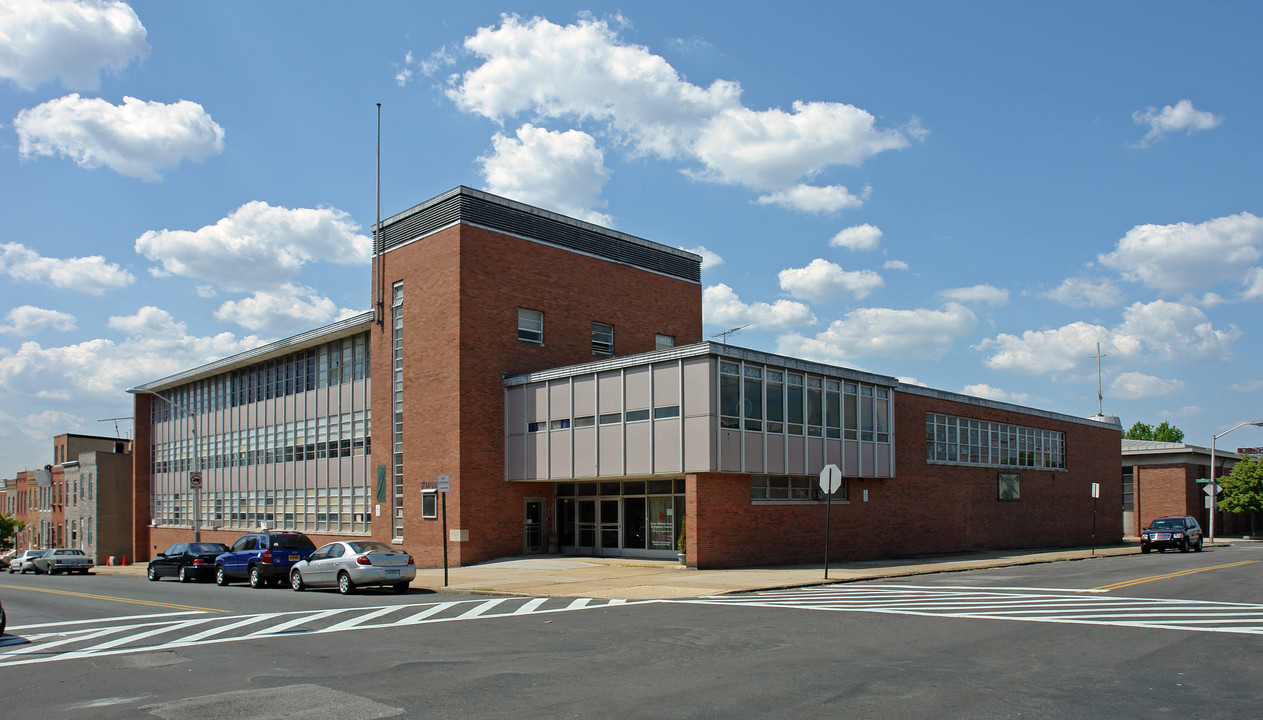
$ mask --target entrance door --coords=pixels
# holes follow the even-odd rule
[[[544,548],[544,501],[540,499],[527,499],[525,503],[524,524],[524,554],[535,554],[542,553]]]
[[[596,550],[597,525],[596,518],[596,501],[591,499],[578,499],[576,503],[576,540],[575,553],[580,554],[595,554]]]
[[[600,523],[599,527],[600,555],[620,555],[620,499],[600,499]]]

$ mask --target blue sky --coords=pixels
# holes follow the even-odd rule
[[[376,103],[382,103],[382,211],[388,216],[463,183],[704,255],[705,333],[741,327],[731,343],[863,369],[941,388],[1087,417],[1097,412],[1096,342],[1101,346],[1104,410],[1132,423],[1172,421],[1198,445],[1242,420],[1263,420],[1259,317],[1263,294],[1261,11],[1255,4],[1181,3],[568,3],[50,2],[0,1],[0,477],[51,462],[51,436],[64,432],[114,434],[114,417],[132,413],[125,388],[335,320],[369,306],[368,231],[374,219]],[[1218,441],[1220,446],[1263,445],[1263,430],[1248,427]]]

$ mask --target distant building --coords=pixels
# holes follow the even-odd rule
[[[1205,484],[1196,481],[1211,478],[1211,448],[1182,443],[1122,439],[1121,444],[1122,460],[1123,516],[1124,534],[1134,537],[1155,518],[1168,515],[1192,515],[1206,530],[1209,523],[1208,495],[1204,492]],[[1216,535],[1237,535],[1249,532],[1249,518],[1219,511],[1215,520]],[[1229,473],[1241,456],[1240,452],[1216,447],[1215,457],[1216,475],[1221,477]]]
[[[131,555],[132,517],[131,468],[131,441],[118,438],[75,435],[59,435],[54,439],[55,454],[66,459],[61,463],[62,531],[65,545],[81,549],[99,564],[107,564],[112,557],[116,563]]]

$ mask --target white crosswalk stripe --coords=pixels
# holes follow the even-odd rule
[[[1145,598],[1118,598],[1085,591],[954,587],[859,583],[708,597],[676,602],[765,607],[776,607],[847,612],[894,614],[940,617],[1104,625],[1263,635],[1263,604],[1231,603]]]
[[[84,627],[81,622],[66,623],[74,628],[57,632],[58,623],[50,623],[10,628],[5,640],[23,639],[23,644],[0,644],[0,667],[80,658],[172,649],[207,644],[356,630],[379,629],[429,623],[498,618],[602,608],[627,604],[627,600],[503,597],[499,598],[242,615],[199,615],[186,612],[96,620],[97,627]]]

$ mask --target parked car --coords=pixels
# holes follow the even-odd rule
[[[290,571],[290,585],[296,592],[311,587],[335,587],[343,594],[353,593],[357,588],[367,586],[390,586],[397,593],[405,593],[416,574],[415,562],[408,552],[376,541],[335,541],[322,546],[307,558],[296,563]]]
[[[3,607],[2,603],[0,603],[0,637],[4,634],[5,629],[7,620]]]
[[[1149,553],[1153,548],[1162,552],[1168,549],[1178,549],[1182,552],[1188,552],[1190,548],[1197,552],[1201,552],[1203,545],[1203,532],[1196,519],[1190,516],[1166,516],[1155,519],[1141,534],[1141,553]]]
[[[34,560],[33,564],[35,571],[54,575],[60,572],[79,572],[86,574],[94,565],[94,561],[78,549],[68,548],[53,548]]]
[[[214,576],[216,560],[218,556],[229,551],[228,547],[221,543],[193,542],[191,543],[176,543],[167,548],[148,563],[146,574],[149,581],[156,581],[166,576],[176,577],[182,582],[189,582],[195,580],[208,580]]]
[[[290,569],[295,563],[308,557],[316,549],[313,542],[303,533],[291,531],[270,531],[264,530],[246,534],[239,538],[226,553],[219,556],[215,563],[215,580],[218,585],[225,586],[236,580],[247,580],[252,588],[261,588],[269,584],[280,585],[288,578]]]
[[[42,556],[48,550],[26,550],[16,556],[9,562],[8,571],[11,574],[17,572],[25,573],[29,571],[34,572],[38,572],[33,565],[33,561],[37,558]]]

